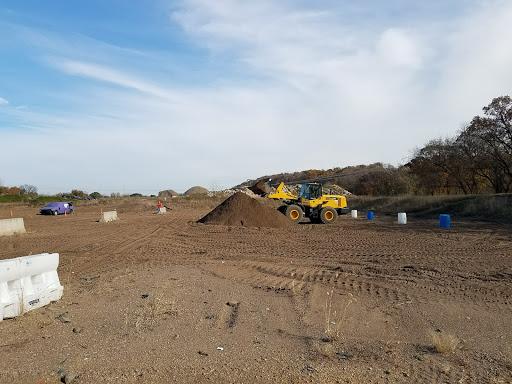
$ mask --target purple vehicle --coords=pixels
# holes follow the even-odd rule
[[[70,215],[73,211],[73,204],[69,202],[54,202],[47,204],[45,207],[40,209],[40,214],[56,215],[65,213]]]

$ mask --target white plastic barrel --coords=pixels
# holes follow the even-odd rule
[[[403,213],[398,213],[398,223],[401,224],[406,224],[407,222],[406,213],[405,213],[401,212]]]
[[[351,210],[351,217],[353,218],[357,218],[357,210]]]

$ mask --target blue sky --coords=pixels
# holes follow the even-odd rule
[[[244,2],[231,0],[127,1],[31,1],[3,0],[0,4],[0,181],[7,186],[30,184],[37,186],[40,193],[66,192],[72,190],[152,194],[169,187],[181,192],[195,185],[211,188],[228,188],[247,179],[275,173],[373,163],[378,161],[395,165],[406,162],[413,149],[431,139],[453,135],[496,96],[511,94],[512,84],[512,2],[505,0],[433,0],[428,2],[403,0],[353,2],[348,0],[314,2],[298,0]]]

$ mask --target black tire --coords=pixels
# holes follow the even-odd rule
[[[56,216],[58,215],[58,211],[53,211],[52,214]]]
[[[320,212],[320,219],[322,223],[327,224],[331,224],[335,222],[337,220],[338,216],[337,210],[331,207],[324,207]]]
[[[278,211],[284,214],[287,214],[285,213],[288,206],[289,205],[284,204],[284,205],[279,206]]]
[[[287,206],[285,212],[284,212],[286,217],[288,218],[292,221],[297,223],[301,221],[303,217],[304,213],[300,207],[297,205],[293,204]]]

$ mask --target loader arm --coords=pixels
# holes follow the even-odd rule
[[[285,200],[299,200],[299,196],[296,195],[290,192],[286,187],[284,183],[285,182],[281,182],[279,186],[277,187],[276,192],[268,195],[267,197],[272,199]]]

